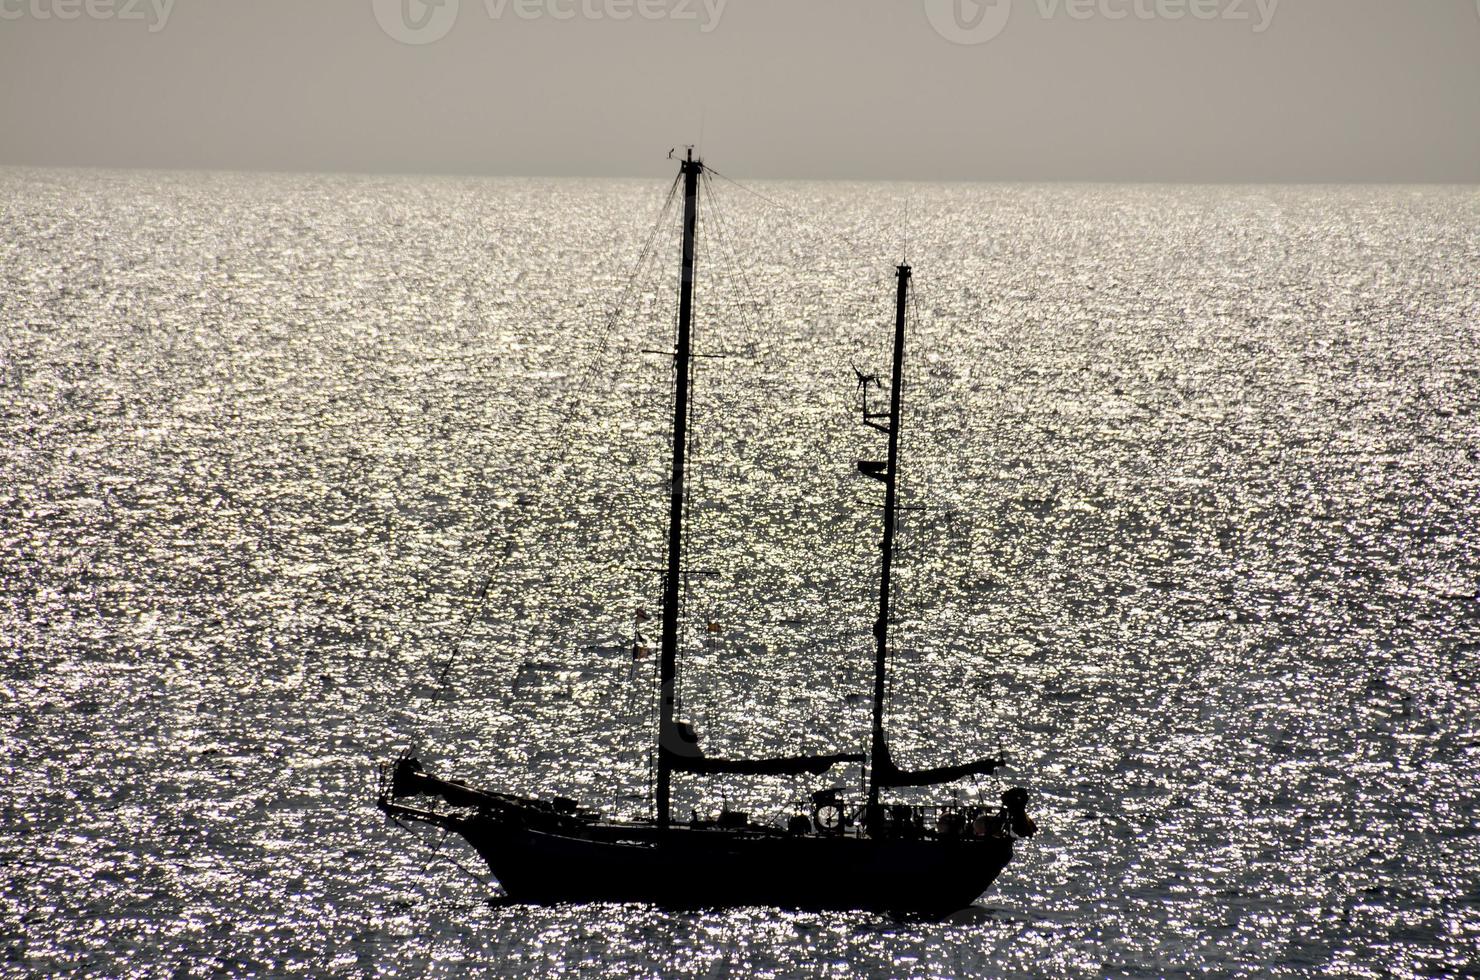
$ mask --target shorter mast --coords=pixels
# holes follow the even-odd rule
[[[938,785],[970,776],[990,774],[1004,762],[991,758],[960,764],[920,770],[901,770],[894,764],[889,751],[884,726],[888,656],[888,633],[891,611],[891,580],[898,508],[898,485],[906,316],[912,272],[908,264],[897,266],[897,294],[890,405],[887,430],[873,419],[879,417],[868,412],[866,397],[864,407],[865,423],[888,434],[888,460],[884,462],[861,461],[858,465],[860,472],[886,485],[878,618],[873,629],[876,642],[871,748],[869,757],[868,814],[876,813],[881,788]],[[874,379],[860,374],[860,384],[865,387]]]
[[[907,301],[912,272],[910,266],[902,264],[897,269],[897,295],[888,435],[888,459],[882,475],[886,488],[882,545],[879,611],[874,627],[876,646],[868,804],[871,810],[879,803],[879,763],[888,757],[883,725],[887,669],[888,631],[891,603],[891,576],[896,526],[898,469]]]

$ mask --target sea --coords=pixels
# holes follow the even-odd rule
[[[411,750],[437,774],[505,792],[566,796],[622,817],[649,814],[678,272],[681,196],[665,171],[645,180],[494,179],[35,169],[0,169],[0,963],[4,976],[692,977],[1448,977],[1480,974],[1480,187],[830,183],[732,180],[714,160],[699,201],[694,387],[679,701],[710,755],[857,750],[867,737],[883,500],[856,462],[883,458],[884,438],[861,422],[887,395],[897,264],[912,265],[902,429],[903,496],[886,716],[897,762],[914,768],[1003,754],[998,774],[909,797],[993,805],[1007,787],[1025,787],[1039,831],[975,905],[934,923],[866,913],[514,904],[460,839],[388,819],[375,806],[382,765]],[[674,806],[683,817],[729,809],[785,821],[818,788],[859,789],[859,771],[798,780],[679,777]]]

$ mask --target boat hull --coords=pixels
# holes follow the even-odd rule
[[[584,835],[515,826],[482,815],[447,822],[478,851],[511,899],[539,903],[607,901],[651,903],[671,907],[770,906],[809,909],[863,909],[941,916],[968,906],[983,893],[1012,858],[1012,841],[1006,837],[908,840],[846,835],[752,836],[719,829],[608,828]]]

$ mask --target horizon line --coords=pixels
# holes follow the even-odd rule
[[[1054,177],[1003,176],[966,177],[820,176],[741,174],[736,179],[781,183],[958,184],[1005,185],[1107,185],[1244,186],[1387,186],[1480,187],[1480,174],[1473,178],[1298,177],[1248,178],[1058,176]],[[653,173],[529,173],[447,169],[411,170],[178,165],[125,165],[105,163],[39,163],[0,160],[0,170],[34,170],[142,173],[215,174],[430,179],[543,180],[651,180]]]

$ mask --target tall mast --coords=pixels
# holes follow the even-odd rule
[[[672,429],[672,474],[666,571],[664,585],[660,672],[660,697],[656,797],[658,826],[667,827],[670,822],[670,785],[672,768],[665,742],[674,737],[676,678],[676,663],[682,559],[686,448],[691,358],[691,341],[698,183],[703,169],[703,162],[694,160],[692,147],[680,167],[684,182],[684,209],[678,333],[675,355],[676,388]]]
[[[874,629],[876,648],[868,803],[871,811],[879,803],[879,764],[887,755],[883,726],[887,660],[888,629],[891,601],[891,575],[896,524],[899,449],[905,341],[905,325],[911,266],[901,264],[897,269],[897,297],[888,436],[888,458],[883,477],[886,485],[879,610]]]

